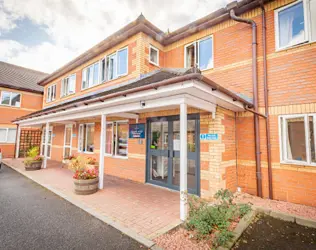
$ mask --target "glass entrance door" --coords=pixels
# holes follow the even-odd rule
[[[147,155],[147,182],[158,185],[167,187],[173,189],[179,190],[180,182],[180,127],[179,116],[172,116],[168,117],[152,118],[148,120]],[[187,127],[188,129],[188,168],[187,172],[188,178],[188,192],[200,195],[199,194],[199,137],[197,136],[199,133],[199,115],[189,115]]]

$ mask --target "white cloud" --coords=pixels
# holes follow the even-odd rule
[[[159,28],[166,32],[168,28],[172,31],[176,29],[206,15],[228,3],[230,0],[189,0],[185,1],[181,0],[119,0],[115,1],[111,0],[64,0],[60,1],[50,0],[0,0],[0,31],[12,29],[16,26],[14,22],[19,19],[28,18],[34,23],[40,25],[49,35],[54,44],[44,41],[40,46],[28,47],[24,47],[20,44],[13,44],[13,42],[8,40],[2,41],[2,47],[10,45],[9,52],[0,51],[0,57],[12,63],[23,64],[23,66],[29,67],[49,72],[63,65],[67,62],[73,59],[74,55],[78,55],[91,47],[136,18],[142,12],[146,18]],[[10,56],[13,52],[14,56]]]

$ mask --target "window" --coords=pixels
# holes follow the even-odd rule
[[[94,124],[80,124],[79,127],[79,136],[78,143],[79,141],[78,150],[79,152],[92,153],[94,152],[94,134],[95,128]]]
[[[213,68],[213,37],[208,37],[185,46],[185,67],[188,68],[196,66],[201,70],[205,70],[208,69]]]
[[[291,163],[305,165],[316,165],[316,133],[315,135],[316,127],[316,114],[308,114],[304,115],[289,115],[280,117],[280,128],[281,134],[280,138],[281,156],[281,161],[285,163]]]
[[[82,79],[82,89],[86,89],[91,87],[100,83],[99,76],[99,62],[98,62],[91,65],[84,69],[83,68]]]
[[[149,62],[155,65],[159,66],[159,50],[156,48],[150,45],[149,50]]]
[[[16,128],[0,128],[0,143],[15,143],[16,139]]]
[[[15,107],[20,107],[21,105],[21,94],[13,92],[2,91],[1,94],[1,105],[3,105]]]
[[[61,97],[67,96],[75,93],[76,81],[76,74],[74,74],[67,77],[62,80],[61,89]]]
[[[53,132],[53,128],[51,125],[48,130],[48,135],[47,152],[47,157],[49,158],[51,157],[52,145]],[[46,127],[43,127],[42,132],[41,146],[40,153],[43,157],[44,156],[45,150],[45,141],[46,131]]]
[[[48,87],[47,89],[47,93],[46,100],[47,102],[51,102],[55,100],[56,98],[56,84],[53,85]]]
[[[106,80],[112,80],[117,78],[128,74],[128,48],[124,48],[106,57],[106,64],[104,58],[101,62],[101,79]]]
[[[279,49],[287,48],[296,45],[306,42],[316,40],[316,0],[300,0],[279,9],[275,11],[275,21],[276,43],[276,48]]]
[[[128,153],[128,123],[126,122],[121,121],[117,121],[115,122],[111,122],[107,123],[106,130],[106,140],[105,153],[108,155],[112,155],[122,157],[127,157]]]

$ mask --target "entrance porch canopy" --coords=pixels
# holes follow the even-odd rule
[[[180,204],[180,218],[185,221],[187,213],[187,110],[188,106],[203,110],[211,113],[214,119],[217,105],[236,112],[245,110],[245,106],[252,107],[252,103],[240,97],[234,93],[220,86],[199,73],[195,73],[191,70],[181,70],[161,69],[142,78],[122,84],[117,87],[109,89],[104,89],[98,93],[92,93],[87,96],[52,107],[47,108],[18,119],[14,123],[19,125],[17,141],[17,153],[19,148],[19,134],[22,127],[46,125],[45,142],[48,142],[48,129],[51,123],[73,123],[77,120],[89,118],[101,117],[101,129],[99,171],[104,173],[104,159],[106,135],[106,118],[112,116],[133,119],[137,121],[140,113],[162,110],[180,108]],[[44,169],[47,164],[47,144],[45,144],[44,157]],[[100,175],[99,189],[103,189],[103,175]]]

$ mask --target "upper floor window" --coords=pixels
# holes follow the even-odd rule
[[[67,77],[62,80],[61,89],[61,97],[67,96],[68,95],[73,94],[75,93],[76,81],[76,74],[74,74]]]
[[[47,93],[46,100],[47,102],[51,102],[55,100],[56,98],[56,84],[52,85],[47,88]]]
[[[275,24],[276,44],[276,48],[279,49],[287,48],[296,45],[310,41],[316,41],[316,0],[300,0],[288,5],[281,8],[275,11]]]
[[[15,143],[16,137],[16,128],[0,128],[0,143]]]
[[[1,93],[1,105],[3,105],[15,107],[20,107],[21,105],[21,94],[13,92],[3,91]]]
[[[150,44],[149,51],[149,62],[155,65],[159,66],[159,50],[151,45]]]
[[[86,89],[91,87],[100,83],[99,72],[99,62],[97,62],[93,64],[84,69],[83,68],[82,77],[82,89]]]
[[[101,77],[102,81],[115,79],[121,76],[127,75],[128,73],[128,47],[121,49],[103,59],[101,62]]]
[[[280,126],[280,141],[281,161],[284,163],[290,163],[302,165],[316,165],[316,125],[316,114],[303,114],[301,115],[288,115],[280,116],[279,124]]]
[[[188,68],[196,66],[201,70],[205,70],[208,69],[213,68],[213,37],[209,37],[202,39],[192,43],[185,46],[185,67]]]

